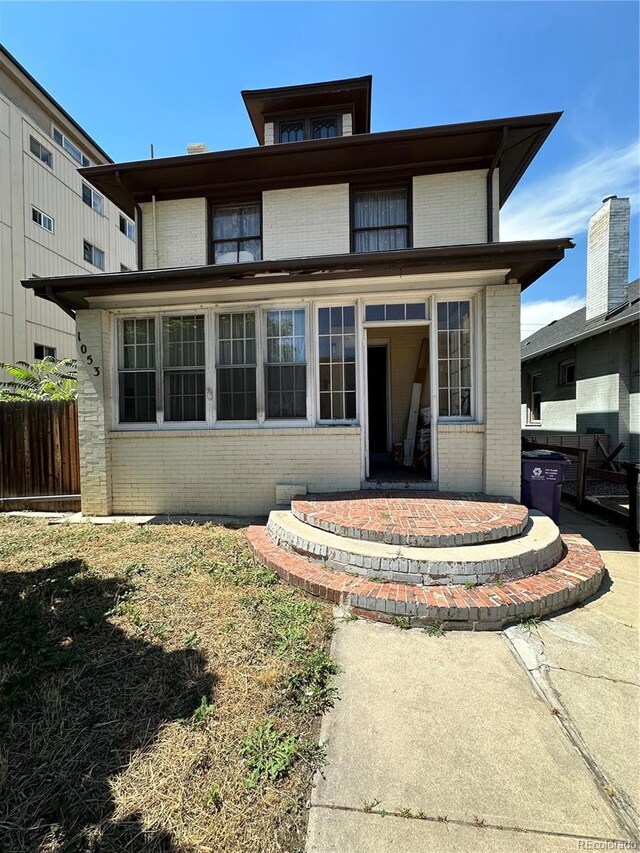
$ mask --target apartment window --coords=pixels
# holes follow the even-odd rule
[[[83,241],[83,257],[85,261],[102,270],[104,270],[104,252],[87,241]]]
[[[90,207],[97,213],[101,215],[103,214],[103,197],[88,185],[83,182],[82,185],[82,198],[84,203]]]
[[[261,259],[262,246],[261,233],[261,214],[260,203],[239,206],[217,207],[213,209],[213,259],[215,264],[239,263],[257,261]]]
[[[34,346],[34,360],[39,361],[48,358],[56,359],[56,348],[36,343]]]
[[[438,360],[439,400],[439,416],[444,417],[471,417],[472,376],[471,353],[471,313],[469,301],[438,302],[437,312]]]
[[[340,117],[336,115],[326,115],[326,116],[283,119],[278,122],[278,139],[280,143],[297,142],[312,139],[324,139],[337,137],[341,134]]]
[[[120,232],[127,236],[130,240],[135,241],[135,224],[120,214],[119,219],[119,228]]]
[[[32,220],[39,226],[50,233],[54,232],[54,219],[33,206],[32,208]]]
[[[179,421],[204,421],[206,417],[205,412],[205,349],[204,316],[191,316],[167,317],[162,318],[162,343],[164,406],[164,420],[172,422]]]
[[[75,144],[57,129],[54,127],[53,134],[53,140],[59,145],[75,160],[83,167],[87,167],[91,165],[90,161]]]
[[[576,380],[576,366],[574,360],[565,360],[559,366],[559,385],[566,385],[575,384]]]
[[[125,265],[121,263],[120,266],[120,272],[124,272],[131,271],[131,268],[130,268]]]
[[[352,222],[353,232],[352,243],[354,252],[365,252],[384,251],[407,248],[409,244],[408,192],[407,187],[367,191],[356,191],[353,195],[353,215]]]
[[[266,416],[273,419],[306,418],[306,354],[305,309],[292,310],[274,310],[266,312],[267,358],[265,369],[266,383]]]
[[[528,424],[539,424],[541,421],[541,374],[533,374],[529,376],[529,393]]]
[[[217,420],[256,420],[256,319],[255,312],[221,313],[217,318],[218,352],[216,375],[217,381]]]
[[[323,307],[318,309],[319,400],[321,420],[356,420],[356,368],[355,309],[352,305],[342,307]]]
[[[32,136],[30,136],[30,150],[33,155],[50,168],[53,168],[53,155],[51,151],[46,148],[36,139]]]
[[[119,363],[119,418],[121,423],[151,423],[156,421],[156,384],[155,361],[155,320],[151,318],[133,318],[122,320]]]

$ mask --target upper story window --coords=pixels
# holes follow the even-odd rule
[[[105,268],[105,259],[104,252],[86,240],[83,243],[83,257],[85,261],[102,270]]]
[[[30,152],[37,158],[46,165],[51,168],[53,167],[53,155],[51,151],[46,148],[36,139],[32,136],[30,136]]]
[[[55,142],[59,145],[77,162],[82,166],[85,167],[91,166],[91,162],[73,142],[56,128],[54,127],[52,136]]]
[[[533,425],[541,423],[541,406],[542,402],[541,379],[541,374],[529,374],[528,385],[527,424]]]
[[[404,249],[409,247],[409,212],[408,189],[404,187],[375,190],[357,191],[353,192],[352,237],[353,252],[386,251],[396,249]]]
[[[46,358],[56,359],[56,348],[36,343],[34,345],[34,359],[38,361],[42,360]]]
[[[43,229],[52,233],[54,232],[54,219],[33,206],[32,208],[32,220]]]
[[[566,385],[575,384],[576,380],[576,367],[574,359],[562,361],[559,367],[559,385]]]
[[[131,240],[135,240],[135,224],[120,214],[119,219],[119,228],[120,232],[124,234]]]
[[[96,212],[101,215],[103,214],[103,197],[92,188],[83,182],[82,185],[82,198],[84,203],[90,207]]]
[[[237,263],[257,261],[262,258],[261,214],[260,203],[237,206],[215,207],[213,211],[213,263],[218,264]]]
[[[334,115],[327,115],[316,117],[304,117],[279,120],[277,125],[278,129],[277,139],[281,143],[294,142],[308,140],[333,138],[341,135],[341,125],[340,116]]]

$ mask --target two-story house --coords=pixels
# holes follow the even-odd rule
[[[78,168],[113,162],[103,150],[6,49],[0,45],[0,362],[31,361],[48,356],[59,358],[75,356],[75,324],[70,316],[54,304],[37,299],[19,285],[24,278],[85,274],[95,272],[134,269],[137,265],[134,221],[78,173]]]
[[[406,436],[416,378],[422,384],[422,425],[429,433],[421,487],[520,497],[519,334],[520,294],[573,247],[569,238],[499,243],[499,211],[559,118],[557,113],[388,132],[370,132],[371,77],[242,93],[259,146],[215,153],[194,145],[186,156],[95,166],[80,171],[101,193],[135,219],[140,233],[139,271],[117,274],[83,275],[24,282],[35,294],[76,312],[78,329],[83,513],[92,514],[153,512],[262,513],[296,493],[358,489],[386,480],[376,467]]]

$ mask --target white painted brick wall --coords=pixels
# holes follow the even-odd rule
[[[111,511],[111,469],[107,441],[108,425],[104,402],[110,398],[110,364],[109,360],[110,338],[109,313],[101,309],[77,311],[78,353],[78,380],[80,465],[82,512],[86,515],[108,515]]]
[[[263,193],[263,256],[265,260],[314,256],[329,254],[349,253],[350,247],[349,216],[349,184],[330,185],[268,191]]]
[[[151,202],[141,204],[142,213],[143,269],[158,269],[204,265],[207,263],[207,204],[205,198],[195,198],[156,202],[156,213],[158,257],[155,256],[153,206]]]
[[[487,170],[472,170],[474,171],[417,176],[413,178],[413,239],[414,247],[446,246],[487,242],[486,184]]]
[[[521,442],[520,419],[520,284],[510,284],[485,287],[485,406],[485,493],[510,496],[520,499]]]
[[[587,321],[604,314],[618,305],[626,301],[627,295],[629,260],[630,204],[629,199],[614,197],[606,200],[589,222],[587,259],[586,316]]]
[[[356,428],[317,428],[311,429],[126,432],[112,433],[110,443],[112,466],[113,511],[118,513],[185,512],[241,515],[266,513],[276,507],[276,484],[281,483],[302,483],[311,492],[356,489],[360,487],[360,430]]]
[[[342,136],[349,136],[353,134],[353,128],[352,117],[351,113],[347,113],[342,115]]]
[[[440,491],[482,492],[484,485],[484,426],[472,424],[438,424],[438,481]]]
[[[275,140],[274,131],[274,122],[266,122],[264,126],[264,145],[270,145],[274,144]]]

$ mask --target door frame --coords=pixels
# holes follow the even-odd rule
[[[387,452],[391,452],[393,443],[392,416],[391,381],[391,342],[390,338],[377,338],[373,340],[369,340],[366,327],[364,330],[367,358],[366,371],[365,375],[368,383],[368,354],[369,349],[376,347],[384,348],[386,352],[386,414]],[[366,411],[367,447],[369,442],[368,384],[367,383]],[[369,452],[367,452],[367,475],[369,468]]]

